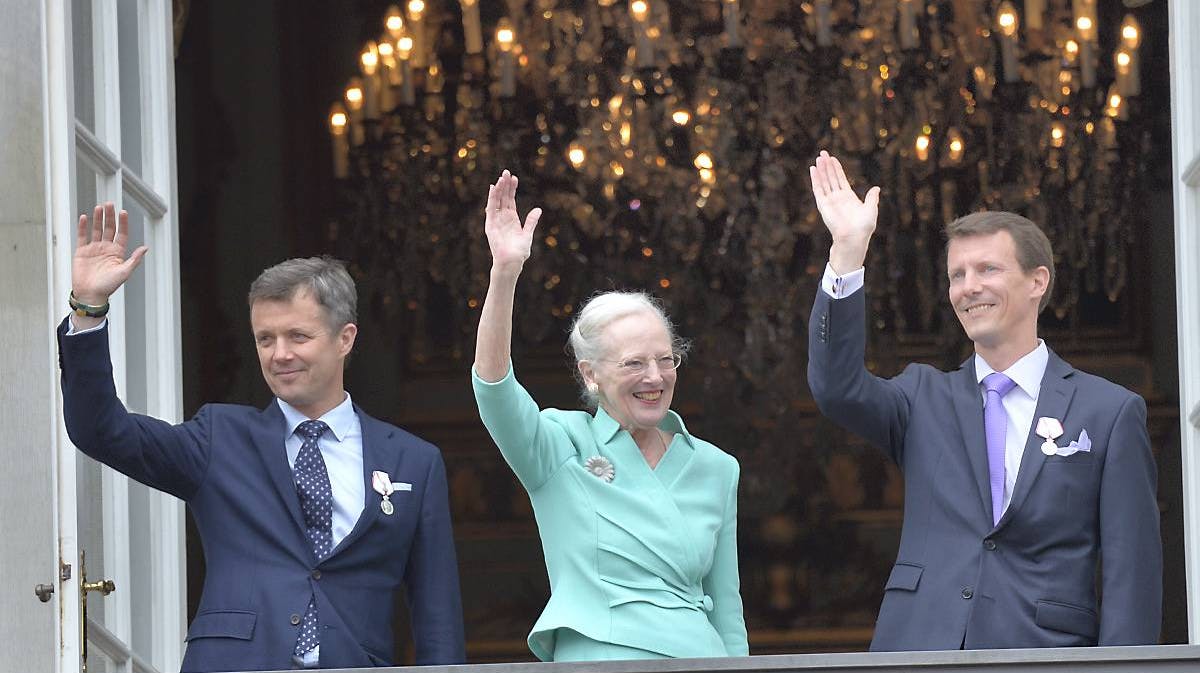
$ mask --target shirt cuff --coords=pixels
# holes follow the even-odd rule
[[[91,328],[84,330],[77,330],[73,321],[69,319],[68,315],[68,329],[65,334],[65,336],[72,336],[85,334],[99,330],[105,327],[108,321],[106,317],[97,325]]]
[[[841,299],[853,294],[863,287],[865,272],[863,267],[841,276],[837,275],[831,265],[827,263],[821,285],[824,291],[831,297],[835,299]]]

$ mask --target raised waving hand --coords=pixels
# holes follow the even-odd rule
[[[534,232],[542,213],[541,208],[533,208],[526,216],[523,225],[517,210],[515,199],[518,179],[505,170],[495,184],[489,187],[485,219],[485,230],[493,260],[488,289],[481,312],[477,336],[475,371],[484,381],[495,382],[503,378],[509,368],[515,287],[524,263],[530,256]]]
[[[516,206],[515,197],[518,184],[518,178],[505,169],[495,184],[489,187],[486,209],[485,230],[493,260],[493,271],[498,268],[519,270],[531,253],[533,235],[542,212],[541,208],[535,208],[529,211],[523,225]]]
[[[101,306],[107,303],[109,296],[126,282],[148,250],[147,246],[140,246],[127,256],[128,234],[128,213],[122,209],[118,215],[113,202],[95,206],[91,220],[84,214],[78,220],[76,245],[72,263],[72,291],[77,301],[93,306]]]
[[[877,185],[868,190],[864,198],[860,199],[851,187],[840,162],[823,150],[809,170],[813,192],[819,212],[833,239],[830,255],[830,262],[837,274],[844,274],[862,267],[871,236],[876,229],[880,189]]]

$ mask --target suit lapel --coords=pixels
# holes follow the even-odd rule
[[[1010,504],[998,525],[1002,526],[1014,516],[1026,499],[1047,458],[1040,448],[1043,441],[1035,432],[1038,418],[1048,417],[1064,421],[1075,391],[1075,386],[1069,379],[1074,369],[1050,350],[1046,369],[1039,394],[1035,412],[1028,435]]]
[[[302,540],[307,540],[306,531],[293,474],[287,460],[285,445],[287,433],[286,421],[277,403],[273,400],[262,412],[262,422],[251,428],[252,443],[264,464],[270,480],[284,504],[296,526]]]
[[[373,489],[372,482],[372,473],[376,470],[386,471],[391,479],[395,480],[399,454],[388,450],[392,440],[393,432],[389,426],[369,416],[355,404],[355,410],[359,417],[362,431],[363,477],[365,485],[364,494],[364,508],[354,528],[331,552],[331,557],[343,550],[364,534],[373,524],[381,512],[380,503],[382,496]],[[399,515],[398,511],[392,516]]]
[[[975,372],[973,355],[953,375],[953,395],[955,412],[963,439],[963,446],[969,460],[972,474],[976,483],[978,496],[989,522],[993,518],[985,436],[983,424],[983,402]]]

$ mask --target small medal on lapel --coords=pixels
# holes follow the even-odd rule
[[[1041,450],[1045,456],[1049,456],[1054,455],[1058,449],[1055,440],[1062,435],[1064,431],[1060,421],[1057,419],[1049,417],[1040,417],[1037,422],[1035,433],[1046,440],[1041,444]]]
[[[380,508],[384,515],[392,515],[394,512],[394,506],[389,497],[394,491],[390,477],[386,472],[378,471],[373,471],[372,476],[372,481],[373,489],[381,495],[382,499],[380,503]]]

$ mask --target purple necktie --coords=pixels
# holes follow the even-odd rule
[[[993,512],[993,525],[997,524],[1003,512],[1003,503],[1005,483],[1005,440],[1007,421],[1007,415],[1001,399],[1015,386],[1015,382],[1003,373],[995,372],[985,377],[983,381],[986,392],[986,398],[984,408],[984,424],[989,467],[990,486]]]

